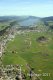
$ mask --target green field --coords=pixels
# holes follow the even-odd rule
[[[52,80],[53,78],[53,34],[51,33],[52,34],[48,33],[40,32],[41,33],[35,32],[31,32],[27,33],[27,32],[24,34],[20,34],[16,35],[15,39],[14,40],[7,43],[5,51],[6,51],[4,55],[3,53],[3,56],[2,61],[4,65],[13,64],[17,64],[22,65],[23,71],[25,70],[26,72],[27,68],[26,64],[29,64],[31,68],[34,68],[34,72],[37,74],[41,74],[43,75],[39,77],[43,78],[41,79],[44,80]],[[37,38],[41,36],[45,36],[47,39],[48,40],[43,42],[39,42],[38,43]],[[43,73],[47,73],[46,74],[48,73],[48,77],[47,75],[45,76],[44,77]],[[50,76],[49,74],[50,72]]]

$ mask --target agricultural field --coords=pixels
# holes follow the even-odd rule
[[[53,33],[49,32],[37,32],[33,31],[27,32],[26,30],[26,32],[18,34],[17,34],[13,40],[8,42],[6,45],[5,51],[2,57],[2,63],[5,67],[5,65],[10,65],[10,64],[14,65],[19,64],[21,67],[24,73],[27,75],[27,74],[29,70],[27,65],[29,65],[31,69],[32,68],[34,69],[32,70],[36,73],[34,74],[40,74],[40,76],[37,76],[43,80],[52,80],[53,78]],[[27,76],[27,80],[30,80],[28,78]]]

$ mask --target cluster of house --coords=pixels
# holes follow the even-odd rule
[[[26,80],[25,77],[25,75],[23,75],[21,67],[18,65],[9,65],[3,66],[3,64],[1,68],[0,66],[0,80]]]
[[[2,57],[2,55],[6,46],[6,43],[9,41],[11,41],[15,38],[16,32],[13,28],[9,30],[11,31],[7,32],[9,33],[7,34],[2,38],[4,39],[0,41],[0,57]]]

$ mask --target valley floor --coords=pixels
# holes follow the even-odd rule
[[[24,80],[30,80],[29,76],[26,76],[30,74],[30,72],[31,70],[33,74],[33,72],[38,76],[37,80],[38,80],[38,78],[42,79],[43,80],[52,80],[53,78],[53,70],[52,72],[53,68],[53,63],[52,65],[53,61],[53,33],[42,32],[32,31],[27,31],[29,32],[25,31],[21,32],[23,31],[19,32],[17,32],[17,34],[12,39],[8,38],[9,39],[8,43],[7,43],[5,48],[4,51],[3,55],[2,56],[2,64],[3,66],[12,65],[19,65],[22,69],[22,73],[24,73],[24,74],[27,78]],[[39,42],[37,39],[42,36],[43,36],[47,38],[47,39],[48,40],[44,41]],[[36,79],[31,79],[34,80]]]

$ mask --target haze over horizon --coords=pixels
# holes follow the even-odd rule
[[[53,16],[53,0],[36,0],[38,1],[34,0],[0,0],[0,16],[8,16],[12,15],[13,17],[13,15],[20,16],[24,16],[28,15],[33,16],[44,17]]]

